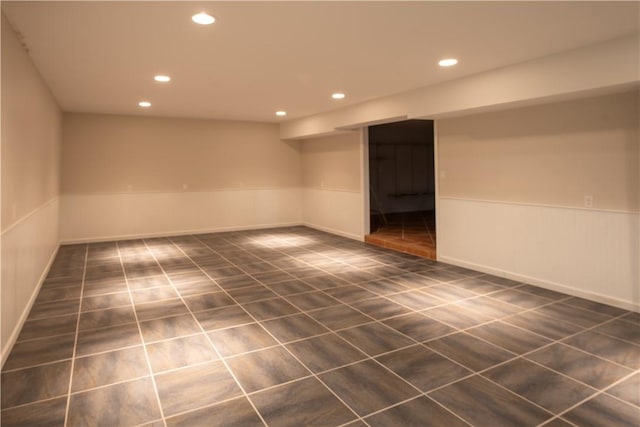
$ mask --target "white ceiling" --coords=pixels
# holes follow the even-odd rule
[[[639,2],[363,2],[185,2],[2,2],[2,9],[27,46],[31,56],[64,111],[266,121],[283,121],[273,115],[278,108],[288,111],[287,119],[310,115],[586,45],[640,31]],[[204,10],[218,18],[213,26],[197,26],[189,17]],[[438,59],[454,56],[461,61],[455,68],[443,69],[437,66]],[[164,85],[152,81],[154,74],[169,74],[173,81]],[[330,94],[342,90],[348,97],[340,102],[331,99]],[[141,110],[136,104],[143,99],[153,102],[150,110]]]

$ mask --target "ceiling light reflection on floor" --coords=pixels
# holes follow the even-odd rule
[[[257,246],[272,248],[282,248],[303,247],[311,244],[315,244],[316,240],[306,237],[290,235],[284,235],[280,234],[278,235],[266,235],[247,239],[247,242]]]

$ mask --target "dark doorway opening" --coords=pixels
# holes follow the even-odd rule
[[[368,128],[369,142],[370,234],[364,238],[366,242],[396,250],[429,258],[436,259],[435,177],[434,158],[434,122],[430,120],[409,120],[400,122],[373,126]]]

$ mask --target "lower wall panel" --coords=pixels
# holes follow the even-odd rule
[[[364,240],[364,223],[362,194],[360,192],[309,188],[305,188],[303,194],[303,211],[304,225],[331,233],[358,240]]]
[[[137,237],[205,232],[294,225],[302,223],[301,201],[301,191],[298,187],[285,189],[266,189],[224,190],[205,192],[145,193],[131,193],[96,195],[66,195],[62,196],[61,215],[61,241],[66,242],[82,242]]]
[[[438,210],[438,260],[469,267],[597,301],[637,311],[640,307],[640,215],[636,213],[626,213],[502,203],[444,198],[440,198]]]
[[[2,364],[3,364],[17,337],[57,251],[59,244],[58,226],[59,220],[59,199],[56,198],[42,206],[6,231],[2,233],[1,254],[1,325]]]

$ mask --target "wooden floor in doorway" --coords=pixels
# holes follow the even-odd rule
[[[371,219],[371,227],[372,231],[370,235],[365,236],[365,242],[375,245],[406,253],[417,255],[429,259],[436,259],[436,238],[435,215],[433,211],[422,211],[418,212],[398,213],[380,215],[374,215]]]

